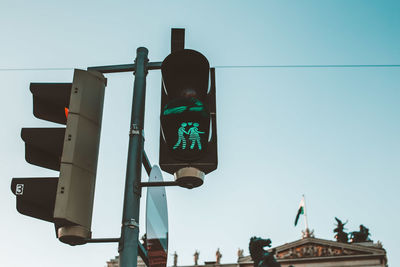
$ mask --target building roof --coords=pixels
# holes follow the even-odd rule
[[[382,266],[385,266],[387,262],[386,256],[386,252],[380,243],[367,242],[361,243],[343,243],[335,241],[321,239],[310,237],[308,237],[278,246],[269,250],[269,251],[276,250],[275,256],[278,262],[292,264],[324,262],[345,261],[355,261],[370,260],[374,259],[382,262]],[[253,264],[250,256],[245,256],[238,259],[239,265]]]

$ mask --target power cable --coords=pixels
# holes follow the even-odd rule
[[[370,64],[366,65],[356,64],[352,64],[346,65],[342,64],[340,65],[241,65],[233,66],[235,65],[229,66],[230,65],[220,66],[214,66],[214,68],[381,68],[385,68],[400,67],[400,65],[398,64]]]
[[[75,68],[0,68],[0,71],[61,71],[68,70],[72,70]]]
[[[214,66],[214,68],[219,69],[227,69],[258,68],[396,68],[400,67],[400,64],[340,64],[336,65],[226,65]],[[0,71],[61,71],[72,70],[75,68],[68,68],[64,67],[62,68],[0,68]]]

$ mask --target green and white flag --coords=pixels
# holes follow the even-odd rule
[[[300,215],[305,213],[305,205],[304,196],[303,196],[300,202],[299,208],[295,219],[294,225],[296,226],[298,222]]]

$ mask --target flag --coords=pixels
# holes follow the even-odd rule
[[[304,214],[305,210],[305,206],[304,197],[302,197],[299,207],[295,220],[294,225],[296,226],[298,222],[299,218],[301,214]]]

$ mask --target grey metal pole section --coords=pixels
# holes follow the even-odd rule
[[[132,103],[131,123],[130,127],[128,155],[126,177],[124,199],[121,235],[120,244],[119,242],[120,267],[137,267],[139,228],[139,214],[141,190],[140,184],[141,180],[141,175],[142,161],[144,142],[143,130],[144,126],[145,94],[148,57],[148,50],[143,47],[138,47],[135,61],[136,67],[134,85],[134,91]]]

